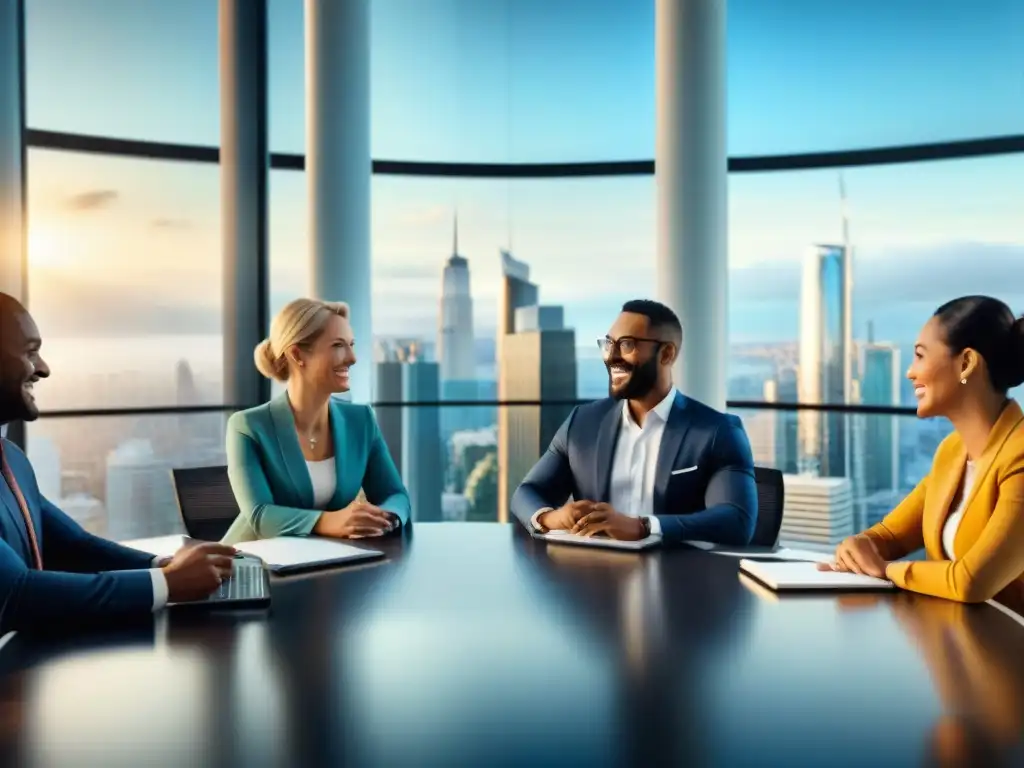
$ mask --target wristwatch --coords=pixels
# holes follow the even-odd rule
[[[649,537],[651,534],[651,525],[650,518],[646,516],[641,516],[639,519],[641,523],[643,531],[643,538]]]

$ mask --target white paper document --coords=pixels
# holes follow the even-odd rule
[[[649,536],[641,540],[631,541],[618,540],[607,537],[593,536],[588,537],[570,533],[566,531],[557,530],[544,533],[534,533],[533,537],[554,543],[636,551],[649,548],[660,544],[661,536]]]
[[[848,591],[869,589],[891,589],[895,587],[891,581],[858,574],[818,570],[816,562],[763,562],[743,559],[740,563],[740,569],[770,588],[776,590],[827,590]]]
[[[357,547],[333,539],[316,537],[277,537],[240,543],[234,546],[239,551],[262,559],[272,571],[283,571],[300,568],[332,565],[344,562],[371,559],[383,557],[383,552]]]

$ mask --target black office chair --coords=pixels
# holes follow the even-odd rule
[[[784,485],[782,472],[776,469],[755,466],[755,479],[758,501],[758,513],[756,526],[751,545],[771,548],[777,546],[782,523],[784,504]]]
[[[226,533],[238,515],[239,510],[228,479],[226,466],[172,469],[172,477],[182,522],[189,536],[196,539],[208,541],[219,541]]]

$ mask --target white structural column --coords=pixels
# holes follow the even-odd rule
[[[305,0],[306,170],[308,195],[311,280],[310,291],[314,298],[348,302],[352,326],[361,360],[350,372],[351,400],[367,403],[372,397],[371,231],[370,78],[370,0]]]
[[[24,6],[22,0],[0,0],[0,291],[25,301],[27,224],[25,173],[24,26]]]
[[[25,18],[23,0],[0,0],[0,291],[27,303],[27,202],[26,185],[24,31]],[[17,444],[25,446],[24,425],[19,422],[7,425],[6,437]]]
[[[723,410],[726,399],[728,261],[727,257],[727,170],[725,65],[726,53],[726,0],[656,0],[656,99],[657,275],[659,298],[678,313],[684,329],[684,344],[675,372],[677,385],[688,395]]]
[[[221,146],[220,153],[223,279],[224,365],[224,397],[229,405],[252,406],[269,398],[269,386],[254,367],[253,350],[268,331],[268,223],[267,219],[269,162],[267,120],[267,0],[219,0],[221,102]]]

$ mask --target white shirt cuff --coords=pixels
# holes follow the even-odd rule
[[[167,603],[169,595],[169,591],[165,575],[160,568],[152,568],[150,572],[153,590],[153,612],[157,612],[164,608]],[[155,557],[154,562],[159,559]]]
[[[652,515],[647,517],[648,522],[649,520],[651,535],[654,536],[662,536],[662,529],[660,521],[656,515]]]
[[[530,522],[534,530],[540,532],[542,528],[539,522],[540,516],[554,509],[549,507],[538,509],[531,518]]]

